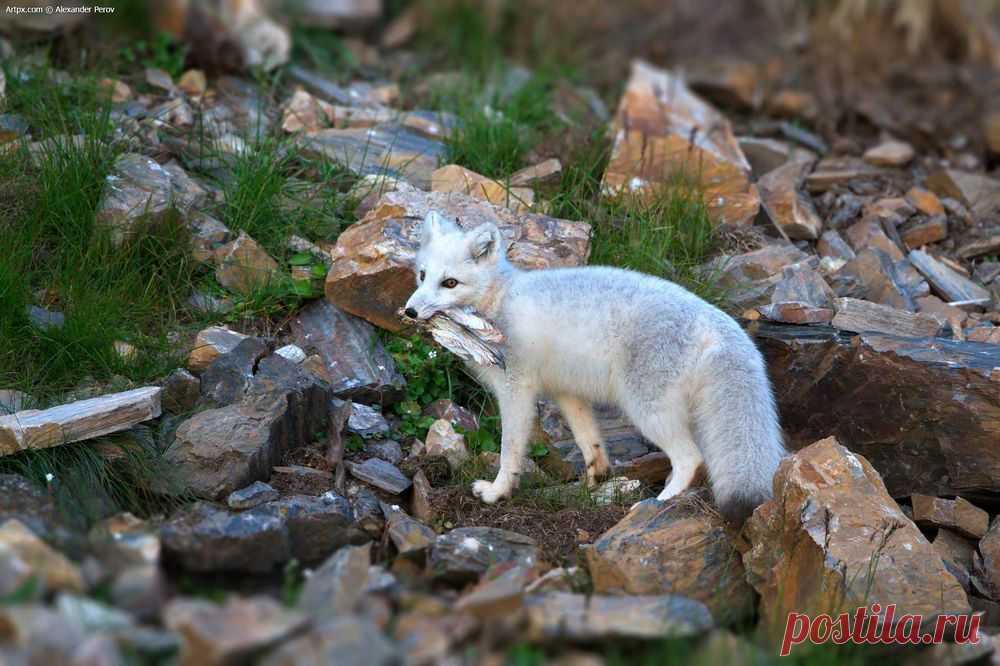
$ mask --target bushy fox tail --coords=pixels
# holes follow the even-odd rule
[[[773,478],[785,451],[775,402],[762,357],[747,339],[750,350],[739,344],[732,348],[716,348],[705,356],[700,385],[694,396],[694,423],[697,434],[696,440],[704,458],[716,503],[725,517],[733,522],[743,522],[757,506],[771,498]]]

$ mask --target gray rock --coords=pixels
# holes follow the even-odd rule
[[[155,565],[137,565],[124,570],[113,579],[110,590],[110,596],[114,606],[126,611],[141,621],[151,622],[159,619],[162,608],[167,598],[167,582],[160,568]]]
[[[264,503],[279,499],[279,494],[273,487],[266,483],[260,481],[256,481],[246,487],[231,493],[227,499],[227,504],[231,509],[238,510],[243,510],[252,508]]]
[[[368,454],[397,466],[403,459],[403,453],[400,444],[394,440],[377,440],[379,441],[368,442],[365,447],[365,450]]]
[[[91,552],[99,559],[103,568],[113,574],[134,566],[155,566],[159,565],[161,547],[157,531],[148,523],[129,513],[121,513],[98,522],[90,531],[88,537]]]
[[[326,666],[333,664],[340,666],[402,666],[405,662],[402,654],[387,639],[370,620],[353,616],[335,618],[317,627],[312,631],[281,646],[261,661],[261,666]]]
[[[387,527],[387,535],[401,555],[405,555],[424,551],[435,542],[436,535],[433,529],[412,517],[397,506],[384,505],[383,510],[388,518]]]
[[[372,458],[360,463],[348,462],[348,469],[354,477],[369,484],[392,494],[400,494],[411,486],[411,481],[394,465],[378,458]]]
[[[219,297],[203,291],[197,291],[192,293],[187,302],[191,307],[200,312],[208,314],[225,314],[231,311],[234,306],[231,300],[225,297]]]
[[[308,354],[317,353],[325,364],[325,373],[335,396],[368,402],[392,403],[401,398],[405,380],[397,371],[392,358],[383,347],[373,326],[361,319],[348,314],[325,300],[318,300],[300,311],[290,324],[295,342]]]
[[[234,571],[252,573],[267,573],[292,558],[290,538],[286,521],[277,513],[264,510],[267,505],[243,512],[233,513],[204,502],[198,502],[175,515],[161,527],[161,539],[165,556],[178,562],[183,568],[194,571]]]
[[[345,547],[337,551],[307,577],[297,607],[315,620],[320,621],[333,617],[353,614],[366,591],[371,560],[371,544],[366,544],[361,546]]]
[[[429,560],[430,569],[436,577],[457,583],[475,581],[492,565],[507,562],[516,562],[532,566],[538,562],[538,552],[534,540],[526,536],[502,529],[482,527],[458,528],[437,536],[431,548]]]
[[[174,206],[174,196],[171,173],[153,159],[136,153],[125,153],[117,159],[111,171],[106,177],[97,215],[98,224],[108,229],[115,244],[119,245],[134,235],[140,222],[144,219],[154,220],[164,215]]]
[[[354,516],[359,528],[375,540],[381,539],[385,526],[385,518],[380,501],[370,489],[361,486],[351,499]]]
[[[283,520],[287,528],[292,556],[307,565],[319,562],[344,545],[363,543],[369,539],[356,525],[351,505],[347,499],[331,491],[319,497],[298,495],[285,498],[266,504],[250,511],[265,515],[277,516]]]
[[[178,368],[171,372],[164,381],[163,390],[161,394],[161,402],[164,409],[177,414],[181,414],[194,410],[201,393],[201,381],[187,370],[182,368]]]
[[[329,391],[324,383],[294,364],[280,357],[270,356],[260,362],[246,395],[241,402],[198,413],[178,427],[173,445],[164,455],[178,470],[190,490],[198,497],[221,500],[235,490],[246,486],[254,481],[268,479],[274,466],[279,464],[290,449],[312,440],[313,436],[327,426]]]
[[[381,412],[370,406],[358,403],[352,403],[351,412],[347,422],[347,430],[364,438],[383,436],[390,431],[390,426]]]
[[[201,376],[201,392],[207,403],[213,406],[227,406],[242,399],[252,384],[257,363],[269,352],[269,347],[262,339],[250,337],[240,341],[232,351],[222,354],[211,363]]]

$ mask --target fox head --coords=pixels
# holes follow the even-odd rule
[[[490,293],[499,265],[505,261],[506,249],[505,242],[498,228],[491,222],[465,232],[453,222],[432,211],[424,218],[421,229],[421,244],[416,256],[414,268],[417,288],[407,301],[404,309],[407,316],[416,319],[427,319],[437,312],[451,307],[476,306]]]

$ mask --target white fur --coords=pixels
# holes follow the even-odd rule
[[[424,221],[421,246],[415,264],[418,287],[405,305],[423,319],[446,307],[470,305],[495,322],[506,337],[506,369],[471,367],[497,397],[501,415],[502,434],[501,465],[495,481],[475,481],[472,491],[488,504],[510,495],[518,482],[534,422],[538,396],[549,395],[558,402],[583,453],[591,483],[608,471],[608,460],[591,404],[618,404],[646,437],[666,452],[674,470],[658,500],[670,498],[687,488],[704,461],[717,502],[726,515],[738,520],[772,495],[772,477],[785,451],[763,358],[748,336],[731,317],[676,284],[636,272],[607,267],[593,267],[522,271],[506,262],[506,243],[495,226],[487,224],[465,232],[433,212]],[[459,281],[453,289],[442,286],[449,278]]]

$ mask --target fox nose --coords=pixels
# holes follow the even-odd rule
[[[414,319],[416,319],[418,315],[417,311],[414,308],[410,307],[406,308],[404,312],[407,317]]]

